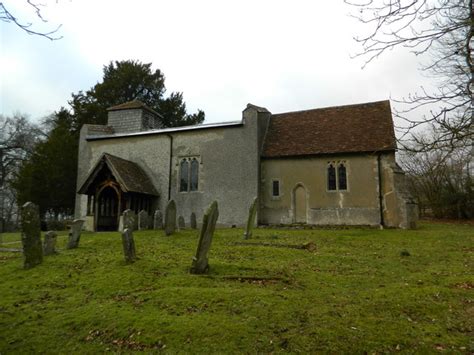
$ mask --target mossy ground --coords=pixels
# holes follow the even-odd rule
[[[468,353],[474,351],[474,227],[450,224],[423,224],[420,229],[413,231],[361,229],[335,230],[309,230],[257,229],[249,242],[298,245],[313,241],[316,250],[241,245],[243,231],[239,229],[222,229],[216,231],[210,255],[210,273],[204,276],[190,275],[189,270],[197,241],[197,232],[189,229],[167,238],[161,231],[134,232],[139,261],[128,266],[123,260],[120,233],[83,233],[79,249],[65,251],[66,233],[58,237],[59,255],[45,257],[43,264],[31,270],[23,270],[21,253],[0,252],[0,353],[87,353],[110,352],[229,353],[313,352],[381,353],[395,351],[425,353],[439,351]],[[19,234],[3,235],[3,244],[19,239]]]

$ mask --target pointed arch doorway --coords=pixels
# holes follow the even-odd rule
[[[96,231],[114,231],[118,229],[119,219],[121,212],[121,201],[122,193],[118,184],[109,181],[98,191],[96,200],[98,205],[96,207]]]
[[[293,192],[293,203],[294,219],[294,223],[300,223],[307,224],[307,193],[306,189],[303,184],[299,183],[294,187]]]

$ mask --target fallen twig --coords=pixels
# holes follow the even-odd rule
[[[275,247],[278,248],[286,248],[304,250],[312,251],[316,250],[316,245],[312,242],[307,242],[309,243],[294,245],[296,244],[279,244],[264,242],[235,242],[234,245],[255,246]]]

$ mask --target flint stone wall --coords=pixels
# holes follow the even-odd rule
[[[250,202],[258,193],[260,150],[270,114],[250,105],[243,113],[244,124],[236,124],[231,126],[155,134],[119,137],[111,139],[87,140],[87,136],[94,137],[88,132],[94,133],[98,126],[86,125],[82,128],[79,149],[78,176],[78,186],[82,185],[89,171],[104,152],[135,162],[147,173],[160,196],[152,209],[165,210],[168,197],[176,201],[178,211],[184,216],[190,216],[194,211],[198,220],[202,219],[203,213],[209,204],[215,200],[219,201],[220,216],[219,226],[244,226]],[[199,161],[199,187],[197,192],[179,192],[179,161],[184,156],[196,157]],[[76,201],[75,216],[84,218],[86,213],[87,196],[78,194]],[[171,140],[169,134],[173,137],[171,165],[171,181],[169,181]]]

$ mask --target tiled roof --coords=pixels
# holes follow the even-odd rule
[[[317,109],[277,114],[272,115],[266,137],[262,156],[268,158],[341,153],[370,152],[396,150],[396,143],[390,105],[390,101],[386,100],[377,102]]]
[[[89,174],[88,177],[82,186],[78,191],[78,193],[84,194],[88,191],[90,186],[93,184],[96,177],[105,164],[107,166],[115,178],[124,192],[133,192],[159,196],[149,178],[140,166],[135,163],[115,156],[110,154],[104,153],[101,158]]]
[[[147,110],[151,112],[156,115],[161,116],[159,117],[163,116],[157,112],[139,100],[135,100],[127,102],[114,106],[113,106],[107,109],[107,111],[116,111],[120,110],[137,109],[139,108]]]

